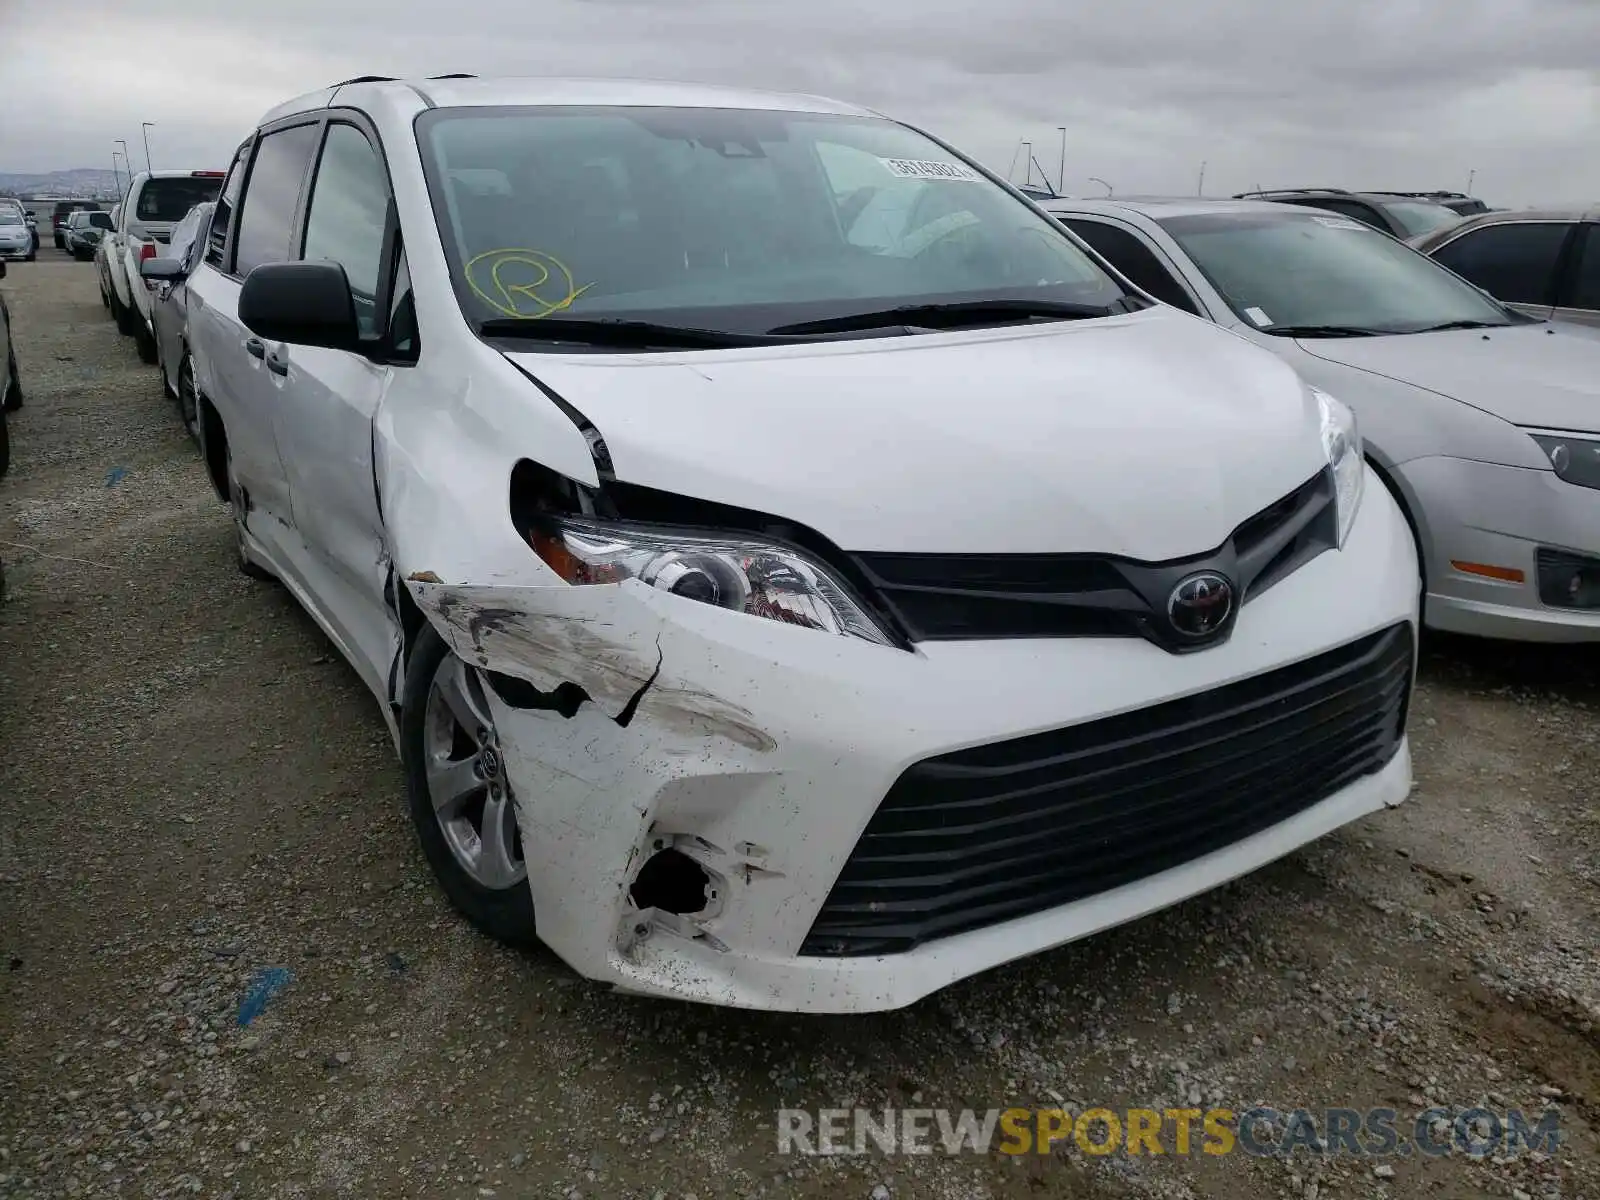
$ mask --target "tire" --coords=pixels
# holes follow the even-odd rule
[[[36,261],[36,251],[31,251],[26,254],[23,261],[28,262],[32,262]]]
[[[132,334],[140,361],[146,364],[156,364],[158,356],[158,348],[153,334],[136,311],[130,310],[133,329]]]
[[[0,411],[15,411],[23,408],[24,396],[13,349],[8,356],[8,377],[10,381],[6,394],[0,398]]]
[[[455,723],[460,756],[451,755],[449,762],[462,765],[483,757],[486,747],[493,747],[498,760],[498,747],[491,724],[475,756],[476,730],[463,742],[464,727],[455,722],[444,695],[452,680],[465,685],[469,695],[482,684],[477,672],[456,658],[433,628],[424,623],[407,666],[400,725],[402,757],[409,810],[424,854],[442,890],[456,909],[478,930],[501,943],[525,948],[537,943],[532,896],[527,884],[525,863],[520,878],[502,874],[499,886],[488,885],[481,876],[496,874],[491,868],[474,872],[450,828],[472,823],[472,813],[481,807],[479,822],[497,817],[515,830],[515,809],[509,790],[498,783],[499,800],[488,799],[489,782],[483,783],[483,801],[471,799],[459,806],[436,809],[429,774],[440,748],[439,736],[446,724]],[[507,858],[520,863],[520,837],[502,834],[494,844],[516,845]],[[479,690],[475,707],[486,714]],[[503,772],[496,770],[490,778],[498,779]],[[480,854],[486,840],[479,836]]]
[[[3,410],[0,410],[0,476],[4,476],[8,472],[10,464],[10,448],[8,423]]]
[[[262,580],[272,580],[276,577],[268,570],[248,558],[245,546],[245,534],[246,510],[243,491],[233,473],[232,466],[231,448],[225,446],[226,466],[230,507],[235,528],[237,565],[241,573],[253,579]]]
[[[178,368],[177,399],[181,418],[187,432],[196,445],[200,445],[200,437],[198,407],[198,396],[194,383],[192,361],[185,353]]]
[[[110,296],[110,307],[119,332],[125,336],[133,336],[136,328],[133,315],[129,309],[122,305],[120,299],[113,290]]]

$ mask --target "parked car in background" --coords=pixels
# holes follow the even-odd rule
[[[140,274],[140,262],[157,257],[167,242],[173,227],[197,204],[216,198],[224,176],[221,171],[146,171],[135,174],[122,203],[117,230],[116,252],[108,257],[112,310],[121,332],[134,338],[142,362],[155,363],[156,351],[150,313],[150,288]]]
[[[0,475],[4,475],[10,466],[10,447],[7,414],[22,408],[23,394],[12,337],[9,311],[3,295],[0,295]],[[6,277],[6,263],[0,259],[0,281]]]
[[[57,249],[66,249],[65,227],[68,216],[73,212],[83,210],[98,210],[102,207],[98,202],[85,200],[61,200],[54,204],[51,217],[54,242]]]
[[[85,261],[93,258],[97,247],[105,232],[112,227],[111,214],[100,210],[80,210],[69,214],[64,230],[65,249],[77,260]]]
[[[187,282],[204,249],[215,202],[197,204],[173,229],[163,255],[141,263],[141,275],[155,284],[152,299],[152,327],[157,353],[157,364],[166,390],[178,403],[184,426],[197,441],[199,437],[193,367],[189,352],[187,324],[188,296]]]
[[[1335,188],[1313,189],[1306,188],[1239,193],[1234,199],[1256,199],[1315,208],[1348,216],[1401,240],[1417,236],[1459,220],[1458,214],[1441,203],[1427,199],[1403,197],[1384,193],[1357,193]]]
[[[28,225],[25,211],[20,203],[0,198],[0,261],[33,261],[36,256],[33,231]]]
[[[1480,199],[1458,192],[1442,191],[1409,192],[1393,191],[1376,191],[1369,194],[1385,197],[1390,197],[1428,201],[1444,206],[1460,216],[1466,216],[1493,211],[1490,206]]]
[[[542,939],[578,971],[629,991],[750,1007],[836,1012],[896,1008],[966,976],[1177,903],[1408,794],[1406,732],[1418,595],[1414,545],[1392,496],[1368,480],[1350,410],[1253,345],[1139,296],[1027,201],[939,142],[882,116],[829,100],[656,83],[452,79],[350,82],[280,105],[239,149],[187,288],[205,461],[232,514],[241,564],[281,578],[373,691],[402,755],[416,833],[446,895],[482,929],[512,943]]]
[[[111,310],[111,297],[114,293],[110,275],[111,263],[118,252],[119,243],[117,230],[120,213],[120,205],[116,205],[110,210],[111,228],[102,231],[102,237],[96,246],[93,258],[102,305]]]
[[[1253,201],[1188,202],[1051,201],[1045,206],[1145,292],[1275,350],[1313,385],[1347,398],[1357,414],[1368,455],[1407,509],[1423,561],[1428,625],[1457,632],[1538,641],[1600,641],[1600,337],[1583,328],[1537,322],[1500,304],[1412,249],[1352,219]]]
[[[1413,240],[1414,247],[1507,304],[1538,318],[1577,322],[1600,328],[1600,210],[1600,206],[1583,209],[1544,209],[1490,212]]]

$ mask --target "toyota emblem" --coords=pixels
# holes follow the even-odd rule
[[[1210,637],[1224,628],[1232,614],[1234,606],[1234,587],[1228,579],[1214,572],[1201,572],[1189,576],[1180,581],[1170,594],[1167,606],[1169,622],[1177,635],[1190,640],[1200,640]]]

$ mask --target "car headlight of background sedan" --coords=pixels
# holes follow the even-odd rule
[[[634,578],[662,591],[734,611],[887,645],[895,643],[828,569],[793,549],[734,533],[724,535],[679,534],[623,525],[562,518],[544,520],[529,539],[542,560],[571,584],[610,584]]]
[[[1582,487],[1600,489],[1600,436],[1571,436],[1556,434],[1529,434],[1548,456],[1557,476],[1564,481]]]
[[[1353,525],[1363,494],[1365,475],[1363,445],[1355,415],[1349,407],[1326,393],[1316,389],[1315,393],[1320,409],[1322,442],[1328,462],[1334,474],[1336,511],[1338,519],[1338,545],[1342,548]]]

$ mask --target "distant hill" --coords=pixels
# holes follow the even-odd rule
[[[118,184],[109,169],[79,168],[68,170],[40,173],[0,172],[0,193],[27,195],[34,194],[89,197],[113,196],[118,192]]]

